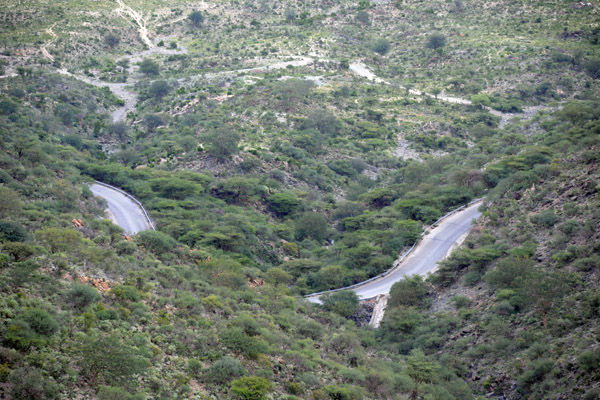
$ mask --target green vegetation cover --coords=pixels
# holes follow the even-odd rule
[[[15,399],[525,399],[595,399],[600,397],[600,240],[599,174],[600,148],[600,4],[576,1],[366,0],[282,1],[90,0],[51,2],[7,0],[0,11],[0,398]],[[393,285],[380,327],[369,326],[374,302],[362,301],[350,290],[323,295],[322,304],[309,303],[303,295],[352,285],[387,271],[398,257],[420,241],[423,231],[446,213],[483,196],[482,213],[466,240],[429,275],[410,277]],[[106,216],[107,202],[90,191],[94,179],[121,188],[143,202],[157,228],[130,235]]]

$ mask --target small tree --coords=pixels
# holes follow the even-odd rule
[[[18,223],[10,221],[0,221],[0,242],[6,241],[11,242],[22,242],[26,241],[29,237],[28,233],[23,226]]]
[[[35,399],[57,399],[61,398],[59,385],[50,377],[45,377],[43,372],[39,369],[29,365],[26,367],[12,370],[7,380],[11,384],[9,393],[9,397],[16,400]]]
[[[346,318],[352,316],[357,311],[359,303],[359,299],[355,292],[350,290],[345,290],[326,295],[322,297],[323,306],[326,310],[334,312]]]
[[[332,113],[325,109],[315,109],[310,112],[305,120],[300,123],[300,128],[304,130],[311,129],[315,129],[325,135],[334,136],[336,135],[340,127],[340,123],[338,119]]]
[[[595,58],[590,60],[585,63],[585,69],[589,76],[593,78],[594,79],[600,79],[600,58]]]
[[[446,42],[446,38],[443,34],[437,33],[433,33],[435,34],[430,35],[427,41],[426,48],[428,48],[434,50],[442,49],[445,46]]]
[[[325,218],[321,214],[314,212],[310,212],[308,213],[304,213],[299,219],[296,226],[296,236],[298,240],[302,240],[306,238],[311,238],[321,243],[327,236],[328,230],[328,224]]]
[[[429,361],[423,352],[419,349],[413,349],[406,360],[406,373],[412,378],[416,385],[415,385],[413,393],[411,394],[411,398],[415,399],[419,398],[419,387],[425,384],[433,383],[436,378],[439,368],[438,364],[432,361]]]
[[[370,18],[369,13],[363,10],[361,10],[356,14],[355,19],[358,22],[364,25],[370,25]]]
[[[295,78],[276,82],[273,88],[273,93],[277,99],[279,99],[280,104],[284,109],[289,110],[293,109],[297,104],[307,98],[311,89],[314,85],[313,81],[308,81]]]
[[[379,54],[383,55],[387,54],[390,48],[390,43],[387,39],[383,38],[378,38],[373,45],[372,50]]]
[[[138,349],[132,346],[127,345],[115,336],[101,336],[81,335],[75,346],[73,354],[77,364],[80,368],[81,375],[88,379],[89,383],[94,387],[100,380],[107,383],[122,385],[134,382],[136,375],[142,374],[149,367],[149,362],[143,357]]]
[[[73,229],[65,228],[45,228],[34,233],[37,240],[50,249],[51,253],[55,253],[69,250],[72,251],[79,247],[83,238],[80,232]]]
[[[157,254],[161,254],[166,253],[171,251],[175,248],[177,244],[175,240],[166,234],[158,231],[147,230],[139,233],[136,237],[136,242],[141,245],[142,245],[147,249]]]
[[[198,27],[202,25],[204,21],[204,16],[201,11],[194,11],[188,15],[188,18],[194,27]]]
[[[0,218],[6,218],[15,216],[21,211],[22,203],[19,194],[15,191],[9,188],[0,185]]]
[[[159,115],[153,114],[149,114],[144,117],[144,121],[143,122],[144,124],[147,128],[149,132],[153,132],[155,129],[163,124],[163,120],[162,119]]]
[[[120,42],[120,38],[116,35],[113,33],[108,33],[104,38],[105,43],[112,49],[117,46]]]
[[[291,22],[292,21],[295,19],[296,19],[297,15],[294,9],[290,8],[287,8],[285,11],[285,16],[286,20]]]
[[[117,122],[108,127],[108,133],[111,135],[116,137],[120,140],[125,140],[128,136],[128,127],[125,123],[121,122]]]
[[[138,64],[140,72],[148,76],[155,76],[159,75],[159,67],[157,63],[149,59],[144,59]]]
[[[301,205],[300,201],[294,193],[288,192],[283,192],[279,193],[276,193],[267,198],[268,203],[270,208],[279,216],[284,216],[289,214],[299,209],[300,205]]]
[[[241,138],[239,134],[233,130],[222,127],[204,137],[207,143],[207,152],[213,156],[219,161],[223,161],[235,154],[239,152],[238,144]]]
[[[66,295],[68,302],[75,308],[80,310],[97,301],[100,300],[101,297],[97,290],[93,287],[85,284],[75,283]]]
[[[152,83],[148,89],[148,93],[154,98],[158,100],[161,100],[164,96],[168,94],[170,90],[170,86],[167,82],[163,80],[159,80]]]
[[[390,290],[390,298],[388,304],[389,306],[394,307],[399,305],[406,306],[412,306],[422,308],[428,305],[427,296],[427,283],[423,280],[422,276],[416,275],[411,277],[407,277],[402,280],[395,283]]]

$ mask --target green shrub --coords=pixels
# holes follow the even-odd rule
[[[26,241],[30,236],[22,225],[16,222],[8,221],[0,221],[0,243],[5,241],[10,242],[22,242]]]
[[[383,38],[378,38],[374,43],[372,47],[373,51],[380,54],[380,55],[384,55],[388,53],[391,47],[390,43],[387,39]]]
[[[8,115],[12,114],[16,112],[18,108],[18,104],[9,99],[2,99],[0,102],[0,114],[4,115]]]
[[[296,211],[300,208],[301,202],[294,193],[290,192],[280,192],[272,195],[267,198],[267,202],[271,210],[279,216],[285,216],[292,213]]]
[[[101,299],[101,297],[97,290],[93,286],[77,283],[76,282],[66,294],[67,301],[74,307],[80,310],[96,302]]]
[[[320,324],[315,321],[311,320],[304,320],[297,324],[296,331],[299,335],[310,338],[314,340],[320,340],[324,333],[324,329]]]
[[[546,210],[530,217],[530,221],[534,224],[542,227],[549,228],[553,227],[557,223],[559,219],[552,210]]]
[[[328,234],[328,224],[326,219],[320,213],[312,212],[301,214],[296,224],[296,237],[298,240],[302,240],[306,238],[314,239],[318,242],[323,242],[326,238]]]
[[[149,59],[144,59],[138,64],[139,66],[139,71],[144,74],[148,76],[157,76],[159,73],[159,67],[157,63]]]
[[[128,392],[122,388],[118,387],[106,386],[101,386],[98,392],[98,400],[143,400],[146,398],[141,394],[137,395],[133,395]]]
[[[457,309],[461,309],[469,306],[471,302],[471,301],[468,297],[456,295],[451,298],[451,300]]]
[[[47,344],[49,338],[55,334],[59,328],[58,322],[46,311],[42,309],[30,309],[11,321],[8,325],[4,337],[6,341],[16,348],[27,349],[32,346],[42,347]]]
[[[9,377],[9,381],[12,385],[10,392],[10,396],[15,400],[51,400],[60,398],[60,389],[57,383],[51,377],[45,377],[42,371],[37,368],[29,366],[25,368],[14,370]]]
[[[580,368],[584,371],[588,373],[598,372],[600,369],[600,349],[596,348],[595,350],[587,350],[581,353],[578,358],[577,362]]]
[[[264,378],[256,376],[251,376],[238,379],[232,382],[232,386],[231,390],[239,399],[246,400],[262,400],[267,398],[267,394],[272,388],[271,382]]]
[[[559,226],[559,230],[568,236],[574,235],[578,230],[580,226],[579,222],[575,220],[568,220],[564,222]]]
[[[224,345],[235,352],[240,353],[251,358],[256,358],[259,354],[267,352],[269,349],[267,343],[258,338],[246,335],[241,327],[231,327],[224,331],[221,336],[221,340]]]
[[[234,358],[229,356],[225,356],[212,364],[205,376],[206,381],[215,384],[221,385],[245,374],[246,372],[244,368],[240,362]]]
[[[146,230],[141,232],[136,235],[135,241],[140,245],[144,246],[148,250],[154,253],[159,255],[170,252],[176,247],[177,243],[174,239],[164,233],[157,231],[150,230]]]
[[[542,359],[535,361],[532,367],[519,376],[517,383],[520,389],[525,390],[523,391],[528,392],[534,384],[542,381],[546,376],[553,368],[554,364],[551,360],[545,359]]]
[[[366,398],[366,392],[361,388],[356,386],[344,385],[329,385],[324,387],[324,390],[328,396],[332,400],[360,400]]]
[[[138,290],[134,287],[129,285],[119,285],[111,288],[111,293],[115,295],[117,298],[131,301],[135,302],[141,300],[141,295]]]
[[[584,66],[586,71],[591,78],[595,79],[600,79],[600,58],[594,58],[587,61]]]
[[[81,243],[82,237],[81,233],[73,229],[67,228],[45,228],[35,232],[35,236],[37,240],[50,249],[52,253],[77,250]]]
[[[202,371],[203,367],[202,363],[198,360],[193,358],[188,360],[187,366],[187,370],[190,375],[197,377],[199,377]]]
[[[38,334],[47,337],[51,336],[56,333],[59,329],[59,325],[57,321],[47,311],[42,309],[35,308],[26,311],[23,315],[18,318],[24,321]]]
[[[325,309],[336,313],[347,318],[356,313],[359,303],[358,297],[355,292],[349,290],[345,290],[321,296],[322,304]]]
[[[336,160],[329,163],[328,167],[338,174],[344,176],[352,177],[356,175],[357,171],[351,165],[349,160]]]
[[[406,277],[402,280],[395,283],[390,290],[390,298],[388,303],[392,307],[399,305],[406,306],[413,306],[419,308],[426,308],[429,304],[429,300],[427,297],[428,290],[427,285],[422,276],[418,275]]]
[[[434,33],[429,36],[427,40],[426,47],[427,48],[435,50],[440,49],[444,47],[446,43],[446,38],[443,34],[439,33]]]

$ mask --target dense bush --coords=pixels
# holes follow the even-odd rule
[[[150,251],[158,255],[169,252],[174,249],[177,244],[175,240],[171,237],[163,233],[158,231],[147,230],[141,232],[137,235],[135,239],[138,244],[143,246]]]
[[[80,310],[98,301],[101,297],[97,290],[93,287],[88,285],[75,283],[70,290],[66,293],[67,301],[74,307]]]
[[[271,382],[264,378],[255,376],[251,376],[238,379],[232,382],[232,393],[236,395],[239,399],[246,400],[262,400],[267,398],[267,393],[271,390],[272,386]]]
[[[8,221],[0,221],[0,241],[18,242],[22,242],[26,241],[29,237],[28,233],[23,226],[16,222]]]
[[[346,290],[337,292],[324,295],[321,298],[323,306],[326,310],[334,312],[342,316],[347,318],[353,315],[357,310],[359,302],[358,296],[352,290]]]
[[[415,307],[420,308],[425,308],[428,304],[427,294],[428,290],[427,285],[423,278],[419,274],[411,277],[407,277],[395,283],[390,290],[390,297],[388,301],[388,304],[393,307],[398,305]]]
[[[326,238],[328,234],[328,229],[329,225],[326,219],[319,213],[309,212],[301,215],[296,223],[296,239],[301,240],[308,238],[313,239],[319,242],[323,242]]]
[[[246,372],[244,368],[239,361],[234,358],[229,356],[226,356],[213,363],[206,373],[205,378],[208,382],[218,384],[223,384],[228,382],[245,374]]]

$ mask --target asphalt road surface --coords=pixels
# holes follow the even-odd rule
[[[435,228],[426,235],[407,258],[393,271],[386,276],[353,289],[360,299],[368,299],[383,294],[388,294],[393,284],[407,276],[416,275],[425,275],[436,270],[438,262],[444,259],[458,240],[470,230],[473,219],[477,219],[481,214],[477,208],[482,204],[479,202],[446,218]],[[309,297],[310,302],[320,302],[318,297]]]
[[[109,213],[115,223],[125,230],[129,234],[134,234],[151,228],[141,208],[136,203],[126,196],[118,191],[98,184],[94,184],[89,187],[95,196],[101,197],[107,201]]]

